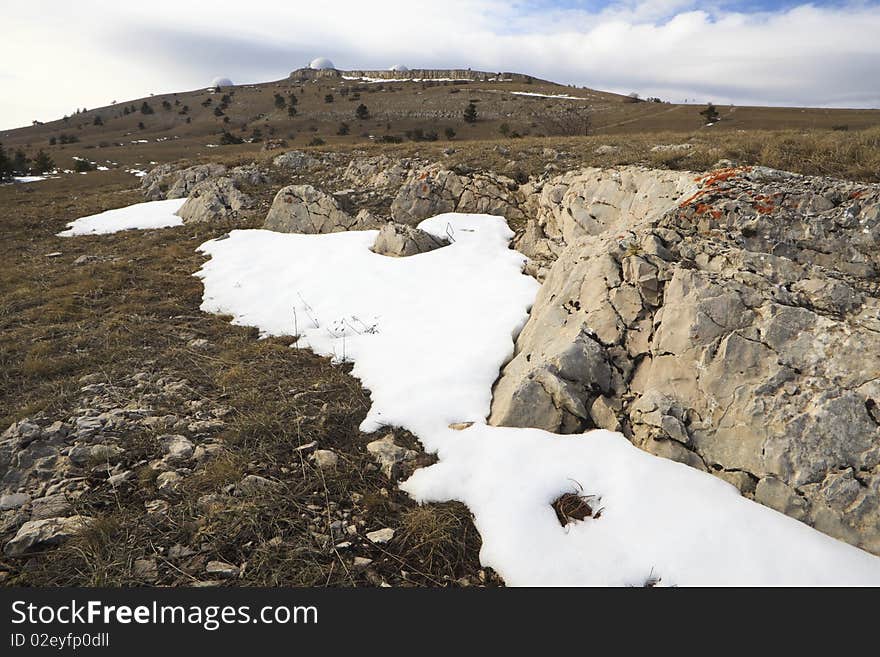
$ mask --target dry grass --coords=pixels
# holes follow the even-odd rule
[[[204,565],[213,559],[246,565],[241,577],[228,583],[246,586],[373,586],[385,581],[401,585],[452,585],[464,576],[479,581],[479,539],[464,508],[428,542],[394,542],[381,548],[363,544],[358,550],[374,559],[370,569],[352,570],[350,555],[319,543],[312,533],[329,533],[328,527],[310,525],[314,509],[348,508],[366,523],[362,531],[399,526],[416,505],[373,467],[358,427],[369,405],[368,396],[346,370],[308,352],[290,348],[291,339],[257,340],[255,330],[229,325],[223,318],[200,313],[201,283],[192,276],[204,259],[194,251],[198,243],[227,231],[232,225],[187,226],[159,231],[130,231],[112,235],[66,239],[53,236],[72,218],[141,200],[128,176],[97,175],[46,181],[39,186],[0,186],[4,238],[0,251],[0,367],[0,426],[41,411],[58,418],[68,417],[77,403],[80,377],[98,372],[106,382],[120,381],[138,371],[159,371],[177,379],[186,379],[199,398],[232,409],[219,436],[226,452],[188,478],[166,514],[147,514],[145,503],[158,497],[155,471],[144,463],[162,454],[154,433],[144,430],[122,435],[123,465],[135,473],[131,484],[114,490],[104,483],[105,472],[89,471],[91,489],[74,502],[76,512],[98,519],[86,533],[62,546],[24,559],[0,560],[0,570],[9,571],[8,585],[190,585],[205,578]],[[281,483],[281,493],[254,498],[230,497],[225,488],[252,473]],[[339,468],[324,473],[295,448],[314,440],[340,455]],[[147,583],[134,562],[146,558],[158,561],[158,579]],[[186,344],[195,337],[210,341],[209,350],[194,350]],[[73,267],[72,261],[84,253],[100,258],[86,265]],[[185,557],[170,556],[178,545],[191,546],[195,553]],[[154,409],[160,413],[181,413],[172,406]]]

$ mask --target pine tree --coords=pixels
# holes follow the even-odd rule
[[[476,105],[472,102],[470,102],[464,111],[463,117],[466,123],[475,123],[477,120],[477,112]]]
[[[0,181],[4,181],[9,179],[13,176],[12,162],[6,153],[1,144],[0,145]]]
[[[38,152],[34,159],[31,169],[31,173],[38,175],[43,174],[55,168],[54,162],[49,155],[47,155],[41,148]]]
[[[22,175],[28,173],[29,167],[29,160],[23,150],[19,149],[15,153],[12,162],[12,166],[13,172]]]
[[[293,104],[289,105],[287,109],[289,117],[293,117],[297,114],[297,110],[295,106]]]
[[[368,108],[363,104],[359,104],[356,110],[356,118],[360,120],[365,120],[369,118],[370,114]]]
[[[704,116],[707,124],[712,124],[717,122],[720,120],[720,116],[717,110],[713,104],[709,103],[707,107],[699,113]]]
[[[276,108],[282,109],[286,106],[286,102],[284,97],[279,93],[274,93],[274,103]]]

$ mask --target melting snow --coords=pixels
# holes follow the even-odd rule
[[[563,94],[545,94],[530,92],[515,91],[510,93],[514,95],[533,97],[576,100],[587,100],[584,98]]]
[[[107,234],[130,229],[150,229],[170,227],[183,224],[182,219],[175,214],[187,199],[170,199],[166,200],[141,203],[77,219],[68,224],[68,229],[57,235],[66,237],[84,235]]]
[[[451,246],[408,258],[388,258],[369,251],[377,231],[313,235],[282,234],[261,230],[234,230],[227,239],[208,241],[199,249],[212,257],[197,274],[204,282],[203,311],[234,315],[233,323],[258,327],[264,335],[299,334],[299,346],[354,364],[353,372],[371,392],[372,406],[361,428],[368,433],[386,425],[409,428],[441,461],[418,471],[401,487],[420,501],[460,500],[470,506],[483,539],[481,562],[496,569],[509,585],[642,585],[658,578],[661,585],[857,585],[880,584],[880,559],[818,532],[793,519],[741,497],[736,489],[716,477],[636,449],[621,434],[604,431],[562,436],[533,429],[489,427],[485,423],[491,404],[491,387],[503,363],[512,355],[514,337],[523,325],[539,285],[521,272],[525,258],[507,247],[512,233],[500,217],[448,214],[426,220],[419,227],[435,235],[455,238]],[[562,493],[581,490],[599,497],[603,515],[561,527],[550,504]],[[453,431],[449,423],[475,422],[468,430]]]

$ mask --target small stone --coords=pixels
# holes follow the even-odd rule
[[[190,459],[194,451],[192,442],[182,435],[166,435],[159,438],[165,453],[164,460],[170,463],[180,463]]]
[[[117,474],[112,475],[108,477],[107,481],[111,486],[116,487],[128,481],[133,478],[134,474],[132,471],[128,470]]]
[[[163,472],[157,477],[156,482],[158,493],[168,496],[176,494],[183,479],[177,472],[171,471]]]
[[[336,453],[331,450],[325,450],[316,450],[311,457],[319,468],[326,469],[336,468],[338,461],[338,457]]]
[[[158,579],[158,570],[157,561],[154,559],[138,559],[134,561],[132,572],[135,577],[144,581],[153,582]]]
[[[355,556],[353,565],[356,570],[365,569],[373,563],[373,559],[367,558],[365,557]]]
[[[256,475],[247,475],[235,486],[233,494],[238,497],[248,497],[255,496],[278,490],[282,485],[278,482]]]
[[[379,465],[383,473],[390,479],[395,479],[400,469],[401,464],[417,457],[417,452],[396,445],[393,434],[389,433],[381,439],[372,442],[367,445],[367,450],[374,458]]]
[[[238,577],[241,571],[239,567],[222,561],[209,561],[206,567],[205,572],[209,575],[213,575],[225,578],[231,578]]]
[[[153,515],[161,515],[166,513],[171,506],[165,500],[156,499],[145,502],[145,507],[148,514]]]
[[[395,530],[391,528],[385,528],[378,530],[366,533],[366,538],[373,543],[380,544],[384,544],[392,540],[395,534]]]

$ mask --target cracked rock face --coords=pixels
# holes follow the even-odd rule
[[[147,201],[152,201],[187,197],[196,186],[203,181],[226,174],[227,170],[224,165],[216,164],[198,165],[179,170],[170,164],[163,164],[152,169],[142,180],[141,186]]]
[[[476,213],[504,216],[510,221],[521,220],[523,216],[515,191],[517,186],[514,181],[499,175],[486,173],[461,174],[445,169],[438,163],[411,172],[401,186],[391,205],[392,219],[396,222],[413,226],[427,218],[447,212]]]
[[[251,208],[253,203],[251,198],[239,190],[234,180],[228,177],[219,177],[206,180],[196,185],[190,193],[187,200],[177,213],[185,223],[192,223],[209,222],[217,219],[238,218],[241,211]]]
[[[360,212],[357,216],[353,217],[343,210],[337,200],[332,196],[316,189],[310,185],[293,185],[282,188],[276,195],[265,220],[264,228],[279,232],[316,234],[368,229],[374,227],[372,215],[367,212]]]
[[[805,177],[758,168],[720,170],[706,176],[630,169],[574,172],[544,182],[525,198],[533,217],[520,237],[545,281],[511,359],[495,386],[490,423],[573,433],[596,427],[621,430],[642,449],[715,473],[758,501],[874,553],[880,553],[880,297],[877,272],[880,265],[880,187]]]

